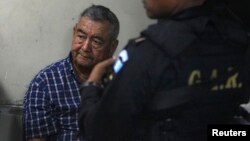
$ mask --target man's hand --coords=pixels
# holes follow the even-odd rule
[[[114,64],[115,60],[114,58],[110,58],[108,59],[107,59],[101,62],[96,65],[95,66],[90,75],[87,81],[90,82],[96,82],[100,84],[101,84],[103,76],[106,74],[104,73],[107,73],[111,66]]]

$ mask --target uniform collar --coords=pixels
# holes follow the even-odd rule
[[[207,23],[210,16],[211,15],[215,13],[210,11],[212,10],[207,9],[207,7],[203,5],[204,6],[200,6],[189,8],[181,12],[164,19],[159,20],[157,24],[152,25],[147,29],[140,34],[148,39],[146,40],[150,40],[159,46],[168,54],[173,57],[180,53],[181,52],[194,41],[197,37],[193,30],[194,28],[197,32],[197,33],[201,32],[204,28]],[[188,25],[190,24],[194,25],[191,29]]]
[[[191,7],[181,11],[177,13],[167,17],[163,19],[159,19],[159,21],[169,19],[178,20],[182,20],[191,19],[195,17],[202,16],[207,16],[212,15],[217,12],[225,10],[226,7],[224,3],[218,2],[215,4],[208,1],[203,4],[204,5],[199,6]]]

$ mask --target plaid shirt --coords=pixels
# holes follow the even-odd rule
[[[23,115],[25,130],[26,139],[33,138],[40,138],[38,137],[46,138],[50,136],[57,138],[51,140],[64,141],[81,141],[79,134],[78,121],[78,115],[80,104],[80,94],[79,90],[80,84],[76,80],[75,76],[71,62],[70,55],[69,57],[50,65],[38,73],[32,81],[24,99],[24,108]]]

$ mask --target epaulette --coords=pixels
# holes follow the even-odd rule
[[[134,43],[137,45],[146,40],[146,38],[144,37],[139,37],[134,39]]]
[[[131,47],[135,47],[139,45],[141,43],[147,39],[144,37],[139,37],[137,38],[130,39],[126,47],[124,48],[126,49]]]

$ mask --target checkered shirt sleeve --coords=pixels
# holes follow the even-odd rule
[[[42,137],[56,133],[58,128],[57,129],[56,121],[53,121],[54,118],[50,117],[54,114],[51,113],[52,111],[48,94],[48,90],[46,87],[47,83],[46,85],[45,79],[40,76],[42,75],[38,75],[33,81],[30,86],[28,90],[24,99],[24,124],[25,128],[26,138],[37,138]]]

